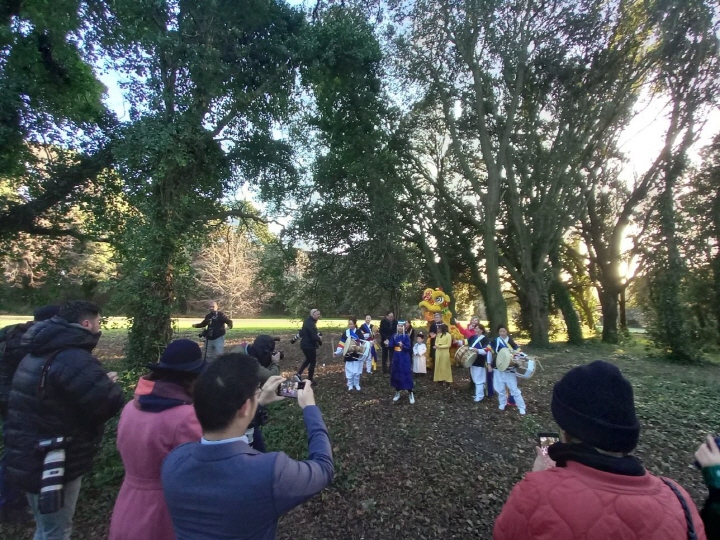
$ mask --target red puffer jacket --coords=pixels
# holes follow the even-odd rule
[[[575,462],[568,462],[566,467],[558,467],[546,471],[530,473],[514,487],[494,527],[493,540],[686,540],[687,526],[682,507],[674,492],[659,478],[647,472],[643,477],[618,475],[597,470]],[[692,513],[698,540],[706,540],[703,525],[695,505],[683,488],[675,484],[684,497]]]

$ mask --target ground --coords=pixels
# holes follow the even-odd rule
[[[332,358],[328,339],[319,352],[316,397],[330,431],[337,472],[332,486],[281,520],[278,532],[279,539],[413,539],[492,538],[492,526],[512,486],[530,469],[534,455],[534,433],[557,430],[549,411],[553,383],[571,367],[601,358],[617,364],[633,384],[638,412],[643,428],[637,454],[651,471],[678,480],[701,506],[706,493],[699,473],[691,465],[695,448],[706,434],[720,432],[716,398],[720,390],[720,367],[713,364],[685,367],[648,357],[641,347],[630,345],[625,349],[592,343],[578,348],[555,344],[550,350],[536,351],[545,369],[521,384],[529,415],[521,418],[516,410],[498,411],[496,401],[472,402],[468,369],[454,368],[454,383],[449,389],[421,376],[416,379],[416,405],[410,405],[405,396],[395,404],[387,375],[363,375],[361,392],[347,392],[342,363]],[[105,447],[98,458],[94,474],[84,481],[73,539],[105,539],[112,506],[124,472],[113,445],[115,422],[109,424]],[[263,428],[269,447],[302,459],[307,446],[300,411],[294,401],[271,406],[271,422]],[[106,331],[97,352],[109,367],[119,367],[125,331],[119,329]],[[287,342],[295,327],[266,326],[284,334],[280,346],[286,353],[280,367],[289,375],[303,359],[299,347]],[[32,528],[3,528],[0,538],[30,538]],[[238,342],[246,330],[228,334],[230,345]],[[134,382],[134,373],[122,378],[129,388]],[[180,331],[187,337],[196,335],[189,330]]]

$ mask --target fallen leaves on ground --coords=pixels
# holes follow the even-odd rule
[[[520,383],[529,414],[522,418],[514,407],[499,412],[495,398],[473,403],[468,369],[453,368],[454,381],[450,388],[432,381],[431,375],[416,376],[416,404],[410,405],[406,393],[395,403],[388,376],[378,372],[362,375],[361,392],[346,390],[343,362],[332,358],[328,343],[319,350],[316,397],[330,431],[337,471],[331,487],[282,518],[278,531],[280,540],[341,539],[414,539],[492,538],[492,526],[514,484],[531,468],[534,457],[534,435],[539,431],[557,431],[549,409],[553,385],[569,368],[601,358],[617,363],[633,384],[643,430],[636,454],[653,473],[665,475],[682,483],[700,507],[706,494],[699,472],[691,466],[695,449],[706,434],[720,432],[716,404],[720,389],[720,370],[717,366],[687,367],[616,352],[614,347],[592,344],[579,347],[557,346],[539,353],[543,367],[531,380]],[[290,401],[272,407],[270,423],[264,429],[269,450],[283,450],[296,459],[306,457],[306,437],[299,408]],[[77,513],[74,538],[104,538],[118,485],[109,481],[104,489],[83,489]],[[302,362],[301,350],[283,341],[286,356],[280,366],[290,376]],[[121,344],[115,341],[100,353],[117,358]],[[31,529],[14,529],[8,538],[27,538]]]

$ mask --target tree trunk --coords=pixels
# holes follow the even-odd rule
[[[624,286],[621,290],[619,299],[620,321],[620,331],[627,333],[628,331],[627,319],[626,306],[626,289]]]
[[[146,281],[144,291],[138,291],[138,301],[131,306],[131,315],[133,322],[130,330],[127,355],[129,365],[133,367],[141,367],[149,363],[157,362],[166,345],[172,338],[173,333],[171,323],[170,310],[173,294],[173,273],[170,264]]]
[[[612,290],[603,288],[598,291],[600,300],[603,318],[603,322],[602,341],[606,343],[617,344],[619,340],[617,323],[618,319],[618,295]]]
[[[557,305],[560,309],[563,315],[566,325],[568,336],[568,343],[575,345],[581,345],[584,341],[580,319],[575,309],[570,295],[566,285],[557,279],[554,279],[551,287],[551,291]]]
[[[485,263],[487,276],[485,304],[490,328],[493,333],[499,325],[507,325],[508,321],[507,312],[507,306],[502,293],[499,269],[499,264],[496,244],[494,234],[494,222],[491,226],[493,235],[491,238],[488,232],[483,236],[483,240],[486,257]]]
[[[529,317],[531,344],[536,347],[545,347],[549,346],[549,315],[547,293],[536,279],[532,279],[525,282],[524,294],[526,301],[526,312]]]

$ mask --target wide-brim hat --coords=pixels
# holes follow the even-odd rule
[[[496,368],[500,371],[506,371],[509,367],[511,363],[513,356],[509,348],[503,348],[497,353],[497,357],[495,362]]]
[[[187,339],[179,339],[168,344],[161,357],[159,363],[148,364],[147,367],[153,371],[170,371],[192,373],[201,373],[208,364],[203,358],[202,352],[199,345],[194,341]]]

